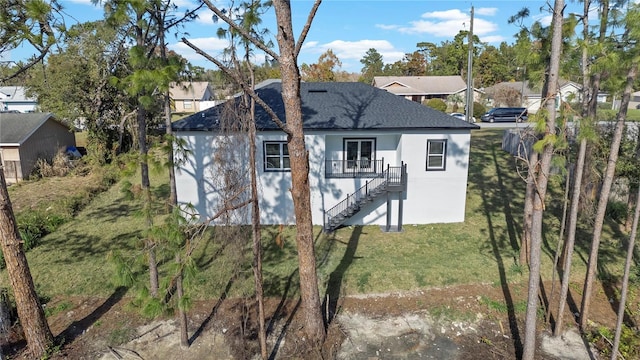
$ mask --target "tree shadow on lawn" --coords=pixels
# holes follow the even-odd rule
[[[326,309],[325,318],[325,327],[330,324],[338,310],[338,301],[340,297],[340,293],[344,276],[346,272],[357,257],[355,256],[361,234],[363,229],[362,226],[355,226],[352,232],[344,254],[340,262],[333,272],[330,275],[327,283],[326,294],[322,305],[322,309]]]
[[[487,136],[474,138],[474,140],[484,143],[478,147],[486,150],[479,151],[471,157],[469,174],[472,181],[480,195],[482,201],[480,209],[484,215],[487,223],[487,233],[489,244],[483,245],[481,252],[489,250],[497,263],[501,287],[507,308],[510,331],[513,340],[517,358],[521,357],[522,350],[522,342],[519,332],[513,297],[508,282],[503,254],[508,248],[512,255],[519,251],[519,234],[521,230],[513,215],[512,206],[513,199],[520,199],[524,197],[524,192],[517,193],[516,189],[522,190],[524,186],[516,187],[517,182],[521,179],[506,176],[503,172],[503,166],[498,159],[497,148],[499,144],[497,135],[491,134]],[[489,169],[495,167],[495,178],[488,179],[484,173],[484,169]],[[506,230],[493,218],[500,219],[504,216]]]
[[[103,259],[111,250],[118,250],[124,252],[131,252],[138,248],[137,244],[141,235],[141,231],[137,231],[120,234],[111,238],[105,238],[94,235],[88,235],[75,231],[71,231],[64,234],[61,238],[51,242],[51,246],[55,247],[57,252],[61,252],[65,255],[57,257],[53,262],[61,264],[73,264],[88,257]]]
[[[94,324],[116,304],[122,299],[127,292],[128,288],[121,286],[114,290],[114,291],[103,303],[82,319],[72,323],[56,337],[56,342],[62,344],[71,344],[78,336],[82,334]]]
[[[190,345],[200,336],[217,313],[224,300],[227,298],[228,293],[237,278],[234,276],[230,278],[216,303],[214,305],[211,311],[198,328],[189,339],[189,343]]]

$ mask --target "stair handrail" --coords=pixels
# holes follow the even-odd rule
[[[358,207],[361,201],[377,189],[386,185],[388,181],[388,174],[389,168],[383,172],[383,177],[373,178],[372,180],[366,181],[364,185],[351,194],[347,194],[346,198],[325,212],[325,229],[331,220],[350,208],[351,207]]]

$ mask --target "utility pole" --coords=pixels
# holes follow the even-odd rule
[[[468,34],[468,57],[467,80],[466,101],[465,114],[465,118],[467,122],[473,122],[473,107],[474,97],[472,68],[473,62],[473,31],[474,13],[474,9],[472,5],[471,9],[470,26],[470,30]]]

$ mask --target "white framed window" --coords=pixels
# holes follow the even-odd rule
[[[190,100],[185,100],[184,99],[183,104],[184,109],[192,109],[193,105],[193,102]]]
[[[287,143],[283,141],[264,141],[264,171],[290,171],[290,160]]]
[[[344,141],[344,156],[346,169],[351,169],[359,171],[372,171],[374,167],[375,155],[375,138],[346,138]]]
[[[426,171],[442,171],[446,170],[446,160],[447,140],[427,140],[427,150],[426,167]]]

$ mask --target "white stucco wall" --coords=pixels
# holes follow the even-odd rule
[[[324,158],[335,160],[344,160],[344,138],[376,138],[376,159],[385,161],[385,165],[399,166],[403,160],[407,165],[408,179],[407,191],[403,194],[403,224],[420,224],[464,221],[470,135],[469,130],[457,130],[444,134],[436,132],[410,133],[336,131],[328,133],[307,132],[306,141],[310,156],[310,180],[313,223],[317,225],[323,225],[324,211],[334,206],[370,180],[365,178],[325,178]],[[221,170],[215,165],[214,154],[221,155],[213,140],[213,133],[194,132],[178,134],[187,144],[192,153],[188,162],[181,166],[176,175],[179,203],[191,203],[200,214],[210,216],[218,211],[221,182],[212,178],[220,178]],[[263,140],[285,141],[284,133],[266,132],[258,135],[257,144],[257,153],[261,216],[262,224],[293,224],[295,220],[292,197],[290,193],[291,179],[290,172],[265,172],[263,165]],[[365,206],[361,211],[345,223],[386,225],[386,195]],[[426,171],[426,159],[427,139],[447,139],[446,171]],[[397,225],[399,200],[397,194],[392,194],[392,225]],[[248,169],[246,153],[233,155],[234,162]],[[240,222],[249,223],[248,210],[234,218]]]

